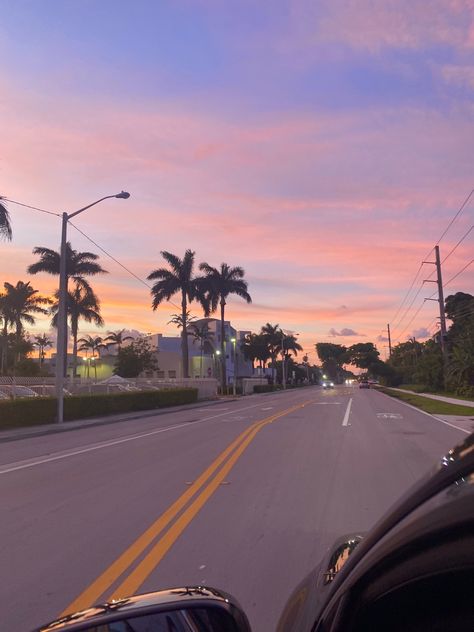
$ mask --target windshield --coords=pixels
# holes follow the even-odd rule
[[[272,631],[291,592],[344,534],[366,534],[401,496],[471,431],[474,414],[474,310],[472,138],[474,63],[472,4],[468,0],[388,3],[285,0],[270,2],[195,0],[16,1],[2,3],[0,34],[1,129],[0,192],[0,598],[5,629],[22,631],[107,600],[171,587],[215,586],[236,596],[256,631]]]

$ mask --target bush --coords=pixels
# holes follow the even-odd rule
[[[276,391],[281,389],[283,388],[279,385],[265,384],[262,384],[258,385],[254,385],[253,390],[254,393],[263,393]]]
[[[176,388],[152,391],[112,394],[82,395],[64,398],[64,419],[68,421],[76,419],[136,411],[151,410],[163,407],[197,402],[198,390],[193,388]],[[32,398],[30,399],[20,399],[0,402],[0,428],[16,427],[50,423],[55,422],[56,412],[56,398]]]
[[[227,386],[222,393],[222,387],[218,387],[218,393],[222,395],[233,395],[233,386]],[[242,388],[237,386],[236,390],[236,394],[238,395],[242,395]]]

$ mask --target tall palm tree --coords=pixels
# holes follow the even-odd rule
[[[298,343],[296,337],[293,335],[283,335],[282,341],[280,340],[279,346],[279,350],[282,355],[287,359],[291,354],[292,351],[296,357],[298,352],[303,350],[302,346]]]
[[[66,275],[67,279],[72,279],[77,283],[84,286],[88,285],[85,277],[108,273],[97,262],[99,256],[90,252],[80,252],[72,249],[71,243],[67,241],[66,248]],[[43,272],[53,275],[59,275],[60,271],[60,254],[52,249],[41,247],[34,247],[33,254],[39,256],[39,260],[29,266],[27,270],[29,274],[35,274]]]
[[[43,335],[38,335],[34,336],[34,340],[33,345],[38,347],[38,355],[40,366],[43,364],[45,355],[45,349],[53,346],[53,341],[48,338],[46,334],[41,334]]]
[[[89,252],[80,252],[73,249],[70,242],[66,243],[66,291],[69,279],[73,279],[78,285],[82,285],[86,289],[92,290],[88,282],[85,277],[90,276],[107,273],[96,261],[100,258],[96,254]],[[39,260],[28,267],[27,271],[31,274],[35,274],[43,272],[53,275],[59,275],[60,271],[60,253],[45,247],[34,247],[33,254],[39,256]],[[67,330],[64,344],[67,355],[68,340],[67,341]]]
[[[188,319],[188,303],[198,299],[207,315],[206,305],[202,289],[201,279],[195,278],[193,274],[195,252],[187,249],[182,259],[167,251],[161,251],[161,255],[169,265],[171,269],[161,268],[156,269],[149,274],[147,279],[156,281],[151,290],[153,311],[164,301],[168,301],[176,294],[181,293],[181,322],[182,326],[181,339],[183,377],[189,378],[189,370],[188,335],[187,329]]]
[[[0,239],[5,239],[11,242],[12,236],[12,231],[9,212],[6,206],[2,201],[4,198],[0,195]]]
[[[85,351],[91,351],[94,361],[96,357],[100,358],[100,350],[108,347],[104,343],[102,338],[98,336],[94,337],[89,335],[85,338],[78,339],[78,343],[82,343],[78,350]],[[95,378],[97,381],[97,366],[95,362],[94,363]]]
[[[205,342],[211,342],[215,334],[209,330],[209,325],[206,321],[199,325],[193,322],[190,326],[191,334],[193,339],[193,343],[198,342],[200,346],[200,378],[204,377],[203,376],[202,372],[203,362],[203,351]]]
[[[276,359],[280,349],[281,345],[282,331],[278,324],[272,326],[270,323],[266,323],[261,329],[261,333],[265,338],[267,343],[270,356],[272,363],[272,372],[273,380],[275,383],[276,373]]]
[[[67,314],[70,319],[73,342],[73,377],[76,377],[77,373],[78,332],[79,320],[82,319],[88,323],[92,323],[99,327],[104,325],[103,319],[100,313],[100,301],[88,284],[84,286],[76,282],[74,288],[67,293]],[[50,310],[53,315],[52,326],[57,327],[59,303],[59,291],[55,292],[56,301]]]
[[[107,336],[105,340],[107,347],[112,346],[116,346],[118,352],[121,350],[122,344],[126,341],[135,339],[131,335],[124,336],[125,329],[114,331],[109,331]]]
[[[205,279],[206,283],[202,285],[206,291],[206,296],[207,306],[210,312],[215,312],[220,304],[221,326],[221,358],[222,368],[221,372],[222,384],[223,389],[227,386],[226,375],[225,322],[225,311],[226,299],[230,294],[234,294],[244,299],[247,303],[251,303],[252,299],[248,291],[248,284],[244,279],[245,273],[242,267],[230,267],[227,263],[222,263],[219,269],[211,266],[204,261],[199,267],[206,275]]]
[[[29,282],[18,281],[15,286],[7,282],[4,283],[5,293],[5,300],[9,307],[12,323],[15,327],[16,343],[18,347],[24,330],[24,323],[34,325],[36,320],[33,314],[47,314],[48,310],[41,305],[51,305],[51,301],[49,298],[40,296],[39,291],[34,289]]]
[[[7,294],[0,294],[0,317],[2,322],[1,345],[1,355],[0,372],[3,376],[6,370],[8,346],[8,328],[14,325],[14,317],[11,303],[8,299]]]

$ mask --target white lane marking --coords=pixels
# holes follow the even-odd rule
[[[272,407],[265,407],[260,410],[264,411],[271,410],[274,408]]]
[[[226,411],[194,422],[186,422],[147,432],[87,446],[83,448],[62,453],[46,457],[34,459],[27,462],[14,462],[0,466],[0,475],[20,470],[29,468],[46,463],[105,448],[169,431],[186,427],[190,427],[228,414]],[[238,409],[237,412],[254,408],[258,408],[262,404],[257,404]]]
[[[349,424],[348,422],[351,409],[352,402],[352,398],[350,398],[348,404],[343,421],[342,426],[348,426]]]
[[[455,425],[425,411],[421,409],[407,403],[401,400],[397,400],[402,404],[411,408],[416,411],[426,415],[442,423],[458,430],[466,434],[471,434],[471,431],[460,427]],[[380,393],[383,395],[385,393]],[[387,397],[391,396],[386,395]]]

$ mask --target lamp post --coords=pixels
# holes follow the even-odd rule
[[[106,196],[70,214],[63,212],[62,217],[61,247],[60,250],[60,273],[58,311],[57,338],[56,386],[57,402],[57,423],[62,423],[64,414],[64,395],[63,391],[66,368],[67,350],[67,311],[66,307],[67,295],[67,285],[68,279],[67,275],[66,262],[67,226],[69,220],[79,214],[93,206],[107,199],[113,198],[126,199],[130,197],[130,193],[122,191],[120,194]]]
[[[233,395],[235,398],[236,394],[236,343],[236,338],[234,337],[230,339],[233,347]]]

